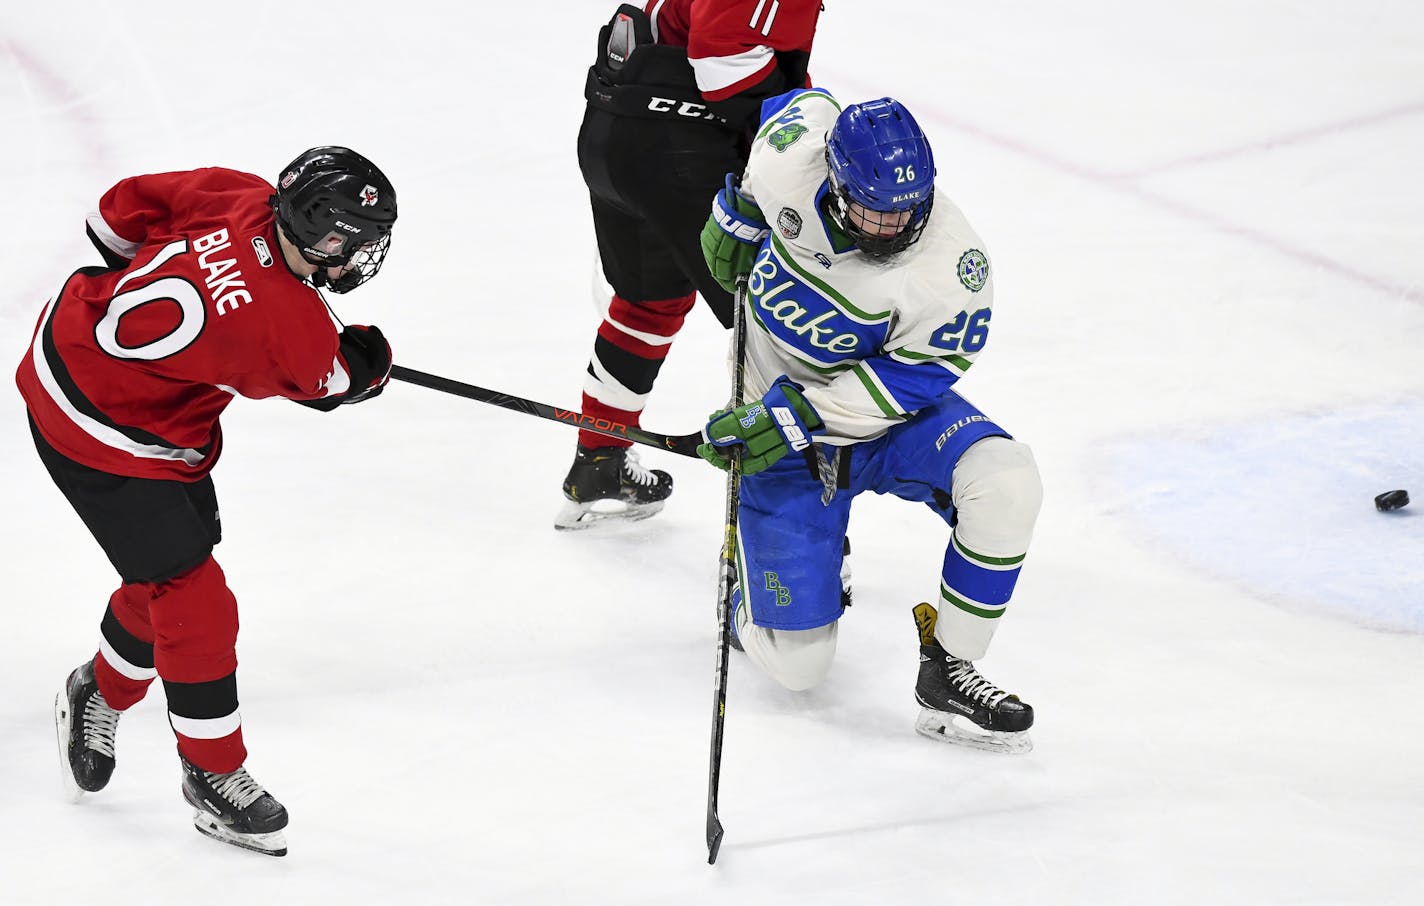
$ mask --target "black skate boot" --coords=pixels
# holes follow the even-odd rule
[[[1019,753],[1031,751],[1032,743],[1027,733],[1033,722],[1033,708],[1016,696],[999,689],[978,673],[972,662],[951,656],[933,636],[937,613],[931,605],[923,603],[914,608],[921,643],[916,698],[922,709],[916,723],[916,732],[934,739],[992,751]]]
[[[77,802],[84,793],[100,791],[108,784],[115,766],[115,733],[121,712],[110,707],[99,692],[92,660],[73,670],[55,701],[55,721],[61,760],[62,781],[70,799]]]
[[[626,448],[605,447],[591,449],[579,445],[575,460],[563,484],[566,503],[555,519],[556,530],[576,530],[588,528],[602,521],[613,519],[629,521],[645,519],[659,512],[672,491],[672,478],[667,472],[647,469],[641,465],[636,452]]]
[[[207,836],[239,847],[274,856],[286,856],[287,846],[282,829],[288,824],[288,814],[284,806],[265,790],[242,768],[230,773],[218,774],[202,770],[180,755],[183,771],[182,791],[185,798],[195,809],[193,820],[197,830]]]

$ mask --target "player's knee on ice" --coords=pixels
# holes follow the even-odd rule
[[[835,654],[838,626],[836,622],[809,630],[776,630],[756,626],[747,621],[744,625],[738,622],[738,637],[750,659],[760,668],[788,690],[803,691],[818,685],[828,673]]]
[[[957,511],[957,534],[963,544],[984,555],[998,557],[1015,557],[1026,553],[1041,504],[1043,491],[1038,469],[1031,450],[1027,445],[1001,436],[993,436],[976,442],[961,456],[953,472],[952,500]]]

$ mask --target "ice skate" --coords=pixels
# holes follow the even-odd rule
[[[555,518],[555,528],[561,530],[583,530],[609,520],[635,521],[648,518],[661,510],[672,491],[672,478],[667,472],[643,468],[635,451],[616,447],[590,448],[579,446],[575,460],[563,484],[565,503]]]
[[[273,856],[286,856],[287,846],[282,829],[288,824],[288,814],[284,806],[265,790],[242,768],[230,773],[220,774],[204,771],[180,756],[184,772],[182,790],[184,797],[195,810],[193,822],[198,831],[209,837],[238,847]]]
[[[916,699],[923,708],[916,722],[916,732],[934,739],[996,752],[1023,753],[1031,750],[1032,744],[1027,732],[1033,723],[1033,708],[1019,698],[1000,689],[979,674],[972,662],[951,656],[933,636],[937,613],[931,605],[923,603],[915,607],[914,612],[921,636],[919,676],[916,686]]]
[[[115,733],[121,712],[110,707],[98,691],[92,660],[73,670],[55,700],[55,720],[63,786],[69,798],[76,802],[87,792],[95,792],[105,788],[115,767]]]

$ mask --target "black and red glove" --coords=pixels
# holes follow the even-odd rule
[[[350,388],[341,398],[341,404],[358,403],[372,398],[380,394],[389,380],[392,366],[392,356],[391,347],[378,327],[362,325],[349,325],[341,332],[340,353],[347,366],[351,382]]]

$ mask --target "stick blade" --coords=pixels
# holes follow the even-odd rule
[[[709,812],[707,823],[706,834],[708,853],[708,865],[715,864],[720,848],[724,833],[722,825],[715,812]]]

